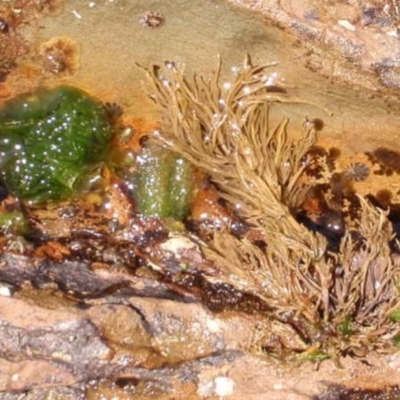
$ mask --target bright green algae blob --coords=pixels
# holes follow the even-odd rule
[[[138,156],[137,161],[136,170],[133,178],[134,188],[134,197],[138,212],[144,216],[156,216],[164,218],[172,218],[178,220],[184,219],[187,215],[190,208],[193,195],[194,185],[194,170],[192,165],[186,160],[169,150],[144,148],[142,153]]]
[[[77,88],[63,86],[52,89],[41,89],[33,95],[24,94],[6,103],[0,110],[0,169],[3,181],[9,191],[21,199],[37,203],[53,200],[63,200],[72,195],[80,179],[89,167],[105,158],[113,130],[103,104]]]

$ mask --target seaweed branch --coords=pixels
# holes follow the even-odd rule
[[[220,86],[220,67],[214,77],[208,81],[195,75],[191,82],[185,77],[183,69],[173,65],[170,70],[172,76],[168,79],[160,75],[158,67],[147,71],[153,84],[154,100],[163,110],[162,133],[158,137],[164,144],[185,157],[198,167],[207,172],[218,186],[223,197],[238,208],[243,217],[253,225],[263,229],[268,236],[269,242],[284,240],[306,252],[316,252],[313,257],[318,258],[325,250],[325,241],[321,236],[315,235],[294,220],[292,213],[303,200],[305,192],[297,183],[305,166],[301,164],[303,157],[316,140],[316,135],[313,129],[305,130],[303,136],[297,140],[287,134],[288,120],[283,121],[274,128],[270,127],[269,109],[272,102],[294,102],[289,96],[285,97],[280,93],[270,92],[266,80],[268,67],[252,66],[247,57],[243,66],[238,72],[233,82]]]
[[[158,67],[146,70],[151,86],[151,96],[162,112],[161,130],[155,133],[155,137],[165,146],[178,153],[207,173],[218,188],[222,197],[229,202],[244,219],[265,238],[266,245],[261,248],[247,239],[240,240],[225,232],[216,232],[212,243],[203,244],[203,251],[217,266],[219,274],[210,278],[224,281],[243,291],[255,294],[265,301],[273,311],[273,318],[293,324],[307,343],[330,342],[322,332],[329,331],[331,338],[341,334],[341,324],[349,318],[357,328],[351,332],[362,332],[363,327],[376,328],[381,327],[388,309],[398,307],[399,301],[394,283],[399,275],[399,265],[391,257],[389,243],[393,235],[385,213],[374,208],[362,199],[359,230],[363,240],[362,244],[355,243],[350,232],[345,235],[338,254],[328,252],[326,239],[320,234],[309,230],[296,220],[296,213],[312,183],[304,179],[305,156],[317,139],[315,130],[306,123],[299,139],[288,132],[288,118],[272,127],[270,115],[274,103],[293,103],[302,101],[281,91],[272,90],[268,83],[268,66],[253,66],[247,56],[242,67],[238,70],[232,82],[221,83],[221,64],[210,79],[197,75],[187,79],[182,66],[167,62],[166,75],[162,75]]]

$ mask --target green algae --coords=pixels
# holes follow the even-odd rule
[[[396,309],[389,313],[388,317],[390,321],[396,323],[400,322],[400,309]]]
[[[27,235],[30,231],[29,225],[24,215],[18,211],[13,212],[0,212],[0,229],[2,232],[15,234],[18,235]]]
[[[141,154],[137,157],[136,168],[133,178],[133,182],[134,190],[133,195],[138,212],[145,217],[150,216],[155,216],[163,218],[172,218],[177,220],[181,220],[185,218],[189,211],[194,188],[194,173],[193,166],[187,161],[170,150],[144,148]]]
[[[33,94],[24,94],[5,103],[0,109],[0,166],[1,180],[10,192],[21,200],[36,203],[69,199],[76,190],[98,179],[97,167],[101,161],[110,162],[110,141],[113,135],[114,128],[103,104],[77,88],[62,86],[54,89],[41,89]],[[158,148],[144,147],[139,155],[128,160],[124,156],[112,161],[118,169],[130,169],[133,165],[134,173],[129,178],[134,188],[133,197],[139,213],[144,216],[153,216],[183,220],[189,212],[194,184],[192,165],[182,158],[169,150]]]
[[[87,168],[100,161],[104,160],[113,131],[106,111],[103,104],[77,88],[63,86],[52,89],[41,89],[33,94],[24,94],[4,104],[0,109],[0,169],[2,180],[10,192],[22,200],[37,203],[65,199],[71,196]]]

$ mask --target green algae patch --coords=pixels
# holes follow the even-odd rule
[[[79,181],[89,167],[103,160],[106,156],[113,131],[107,112],[102,103],[77,88],[62,86],[51,89],[41,89],[33,94],[23,94],[5,103],[0,109],[0,168],[2,179],[9,191],[22,200],[37,203],[66,199],[72,195]]]
[[[190,162],[170,150],[162,149],[144,148],[136,161],[136,169],[133,179],[134,190],[133,195],[138,212],[144,216],[155,216],[163,218],[172,218],[178,220],[184,219],[187,215],[190,208],[193,195],[194,185],[194,169]]]
[[[388,317],[390,321],[396,323],[400,322],[400,309],[396,309],[389,313]]]
[[[0,230],[5,233],[10,233],[18,235],[27,235],[30,231],[29,225],[25,217],[21,212],[16,211],[14,212],[0,212]]]

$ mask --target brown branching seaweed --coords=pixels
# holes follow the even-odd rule
[[[360,197],[362,212],[358,222],[359,232],[363,238],[362,246],[357,249],[351,238],[350,234],[346,235],[341,246],[340,259],[336,259],[336,265],[342,265],[341,279],[336,279],[334,294],[336,298],[332,300],[336,303],[338,314],[353,315],[359,324],[365,326],[381,325],[386,317],[385,310],[398,306],[399,300],[395,285],[395,278],[399,277],[400,266],[398,258],[392,257],[389,245],[393,235],[391,226],[387,218],[387,213],[374,208],[364,199]]]
[[[192,79],[186,77],[182,68],[174,63],[166,63],[166,76],[162,75],[158,66],[146,71],[150,79],[152,96],[162,113],[161,130],[154,135],[166,146],[179,153],[208,174],[219,190],[221,194],[250,225],[261,232],[266,239],[266,246],[259,247],[246,238],[240,240],[225,232],[215,232],[213,242],[202,245],[206,257],[216,263],[218,273],[210,273],[209,279],[225,282],[244,292],[255,294],[273,310],[270,317],[295,327],[305,344],[332,353],[345,353],[360,345],[356,338],[365,338],[366,332],[388,333],[392,328],[387,318],[388,310],[396,309],[400,303],[395,282],[399,276],[399,264],[391,257],[389,243],[392,238],[391,227],[384,212],[374,208],[362,198],[359,227],[362,243],[354,241],[349,231],[343,239],[339,253],[330,254],[325,238],[318,233],[310,231],[296,220],[295,214],[310,186],[304,183],[305,155],[316,142],[316,133],[308,123],[299,139],[294,137],[287,131],[288,119],[271,127],[270,111],[274,103],[292,103],[300,100],[268,87],[268,66],[253,66],[247,56],[244,65],[236,72],[233,82],[221,84],[220,79],[220,67],[210,80],[195,74]],[[381,337],[374,334],[375,342]],[[346,340],[351,333],[352,340]]]

